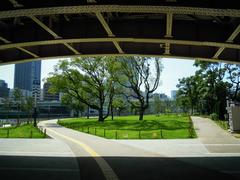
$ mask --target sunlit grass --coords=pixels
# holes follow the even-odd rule
[[[0,138],[43,138],[45,137],[43,133],[40,132],[38,128],[35,127],[31,124],[26,124],[16,127],[12,127],[0,128]]]
[[[69,128],[95,135],[111,139],[164,139],[169,139],[197,137],[194,129],[192,135],[189,131],[190,124],[188,116],[180,115],[162,115],[158,116],[154,115],[145,115],[144,120],[140,121],[138,120],[138,116],[128,116],[114,117],[114,121],[109,118],[103,123],[98,122],[96,118],[90,119],[83,118],[79,118],[67,119],[59,121],[59,124]]]

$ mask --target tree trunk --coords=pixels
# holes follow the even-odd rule
[[[89,107],[88,105],[87,112],[87,119],[89,119]]]
[[[111,120],[115,119],[114,118],[113,109],[112,103],[111,105]]]
[[[194,110],[193,106],[191,106],[191,115],[193,115],[193,112]]]
[[[103,109],[101,107],[99,110],[99,116],[98,121],[100,122],[104,122],[103,113]]]
[[[143,120],[143,118],[145,110],[142,106],[139,110],[139,120]]]

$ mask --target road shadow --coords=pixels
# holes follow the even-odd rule
[[[222,179],[233,180],[238,179],[240,172],[239,164],[240,160],[240,157],[200,157],[178,158],[152,157],[118,157],[105,157],[104,158],[112,168],[117,175],[122,180],[161,180],[159,179],[168,180],[177,180],[181,179],[188,180],[205,180]],[[0,156],[0,175],[1,179],[48,180],[71,180],[75,179],[88,180],[101,180],[105,179],[101,170],[93,157],[62,157],[16,156]],[[235,174],[229,174],[225,172],[235,172]]]

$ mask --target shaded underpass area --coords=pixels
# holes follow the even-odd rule
[[[239,167],[237,166],[240,162],[240,157],[199,157],[179,158],[157,157],[103,157],[109,164],[119,179],[127,180],[130,179],[148,180],[161,179],[194,179],[199,180],[206,179],[204,180],[217,179],[226,179],[231,180],[240,178],[239,173]],[[76,157],[78,164],[78,169],[75,169],[75,165],[71,163],[75,161],[75,157],[64,157],[30,156],[0,156],[0,169],[1,179],[20,179],[51,180],[56,179],[60,180],[62,179],[75,180],[73,179],[92,180],[96,179],[101,180],[106,179],[93,157]]]

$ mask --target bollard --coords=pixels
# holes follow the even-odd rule
[[[31,129],[30,134],[30,138],[32,138],[33,133]]]

